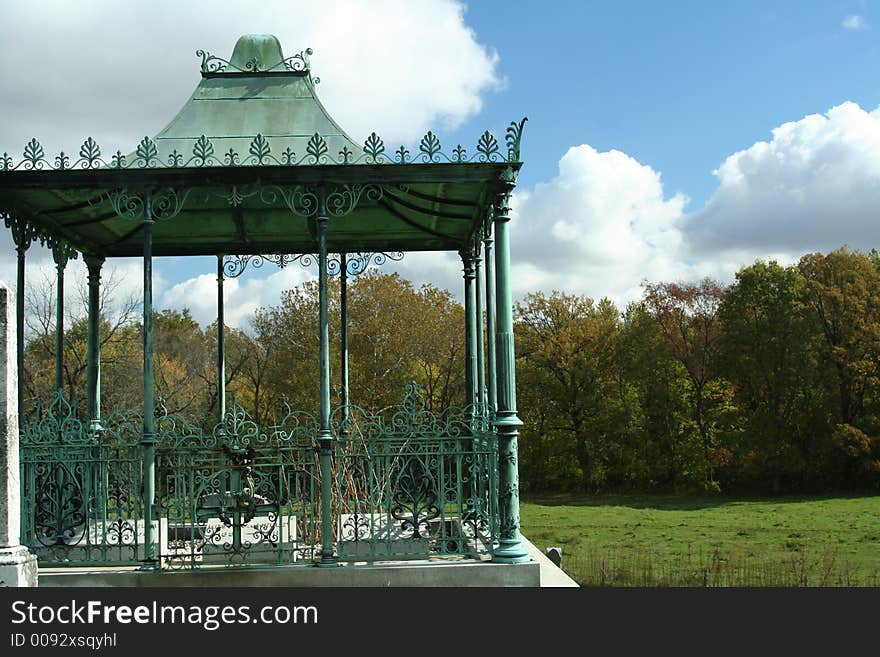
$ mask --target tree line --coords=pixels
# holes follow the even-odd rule
[[[523,425],[519,444],[522,487],[527,491],[809,492],[868,489],[880,483],[880,255],[842,249],[827,254],[811,253],[790,267],[762,260],[741,269],[728,287],[709,279],[694,283],[645,283],[642,298],[620,309],[612,302],[559,292],[529,294],[515,306],[518,399]],[[464,403],[464,311],[451,293],[429,285],[418,287],[397,275],[370,271],[348,283],[350,401],[371,410],[396,405],[410,380],[420,384],[429,408],[436,410]],[[273,421],[283,395],[292,407],[315,412],[318,407],[317,285],[313,281],[283,293],[279,305],[257,310],[247,331],[226,327],[226,387],[260,424]],[[168,410],[209,427],[217,415],[216,324],[203,328],[186,311],[164,310],[154,315],[156,387]],[[102,316],[102,405],[105,409],[138,408],[142,398],[142,328],[131,303],[126,312]],[[26,358],[26,396],[50,395],[54,387],[54,326],[46,309],[30,326]],[[75,399],[85,397],[86,319],[71,320],[65,333],[64,386]],[[330,297],[333,396],[339,401],[339,288],[333,282]],[[45,289],[34,301],[52,299]]]

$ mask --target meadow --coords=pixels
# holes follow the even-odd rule
[[[598,496],[594,497],[540,497],[524,499],[521,506],[522,532],[542,551],[553,545],[563,548],[562,568],[583,586],[880,586],[880,496],[749,499],[744,498],[635,496]]]

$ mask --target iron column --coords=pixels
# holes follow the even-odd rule
[[[105,258],[92,255],[84,255],[84,260],[88,269],[88,334],[87,357],[87,399],[89,426],[91,432],[95,433],[101,430],[100,422],[101,418],[100,400],[101,394],[100,345],[100,275]]]
[[[484,349],[483,315],[482,272],[479,243],[476,239],[474,249],[474,263],[475,277],[474,281],[475,295],[475,331],[477,374],[477,394],[475,401],[481,418],[486,416],[486,395]]]
[[[224,308],[224,274],[223,263],[224,255],[220,253],[217,257],[217,346],[218,353],[217,361],[218,421],[222,427],[225,416],[226,386],[225,377],[225,331]]]
[[[494,422],[498,438],[498,493],[500,524],[499,548],[493,552],[493,561],[511,563],[524,562],[530,559],[521,541],[520,530],[518,466],[517,450],[518,427],[523,424],[517,416],[516,403],[515,362],[509,244],[509,197],[514,185],[514,174],[509,168],[502,180],[502,190],[497,197],[494,223],[496,247],[495,259],[496,293],[496,353],[498,370],[497,375],[497,411]]]
[[[347,432],[348,408],[350,402],[349,385],[348,352],[347,294],[347,254],[343,253],[340,256],[340,295],[341,337],[341,354],[340,359],[342,422],[343,432]]]
[[[319,333],[320,365],[319,369],[320,383],[320,423],[319,434],[321,485],[321,507],[322,541],[321,557],[318,567],[334,567],[339,564],[334,560],[332,509],[332,470],[331,466],[332,446],[332,433],[330,429],[330,368],[328,306],[328,261],[326,231],[328,219],[326,205],[326,191],[322,188],[320,192],[319,213],[317,219],[319,255]]]
[[[463,264],[465,291],[464,297],[465,313],[465,405],[469,407],[469,415],[473,416],[474,406],[478,398],[476,387],[477,354],[476,337],[476,306],[474,257],[473,250],[470,246],[460,252]]]
[[[496,407],[496,365],[495,322],[495,289],[493,239],[491,225],[487,216],[487,222],[484,237],[486,308],[487,394],[488,412],[490,416],[494,414]]]
[[[93,500],[91,510],[97,520],[106,519],[107,496],[109,481],[109,476],[106,457],[100,444],[101,422],[100,349],[100,275],[104,258],[89,254],[84,254],[84,259],[88,272],[88,324],[87,347],[87,415],[90,433],[97,444],[94,448],[94,457],[98,464],[93,481]]]
[[[64,343],[64,320],[63,313],[64,307],[63,303],[64,291],[64,271],[67,264],[68,252],[67,245],[57,241],[52,247],[53,259],[56,265],[56,303],[55,376],[55,387],[56,393],[63,389],[63,371],[64,357],[63,353]]]
[[[20,423],[23,418],[24,388],[25,383],[24,370],[25,341],[24,332],[25,280],[25,254],[35,236],[32,228],[21,218],[13,215],[6,218],[7,224],[12,230],[13,239],[16,245],[17,259],[16,308],[16,341],[17,355],[16,359],[17,375],[17,410]]]
[[[151,193],[147,192],[144,201],[143,227],[144,231],[143,262],[143,292],[144,296],[143,311],[143,434],[141,444],[143,448],[144,559],[141,570],[157,570],[158,564],[155,555],[155,540],[153,532],[153,522],[155,495],[155,450],[154,405],[153,336],[152,281],[152,234],[153,222]]]

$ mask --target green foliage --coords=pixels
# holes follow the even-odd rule
[[[350,402],[374,410],[398,404],[407,385],[414,380],[422,386],[429,411],[463,404],[464,312],[449,292],[427,285],[417,289],[396,274],[387,275],[371,270],[348,282]],[[251,333],[225,327],[227,389],[261,423],[277,421],[281,397],[286,397],[291,407],[316,412],[318,408],[318,287],[314,280],[283,293],[280,305],[256,310]],[[209,429],[216,421],[218,403],[216,322],[203,330],[186,309],[153,313],[156,396],[162,398],[168,411]],[[142,325],[135,320],[112,325],[102,318],[102,407],[107,410],[139,409],[143,402]],[[51,398],[54,387],[55,338],[50,316],[43,330],[29,340],[25,356],[29,397]],[[87,321],[79,319],[65,331],[65,388],[85,410]],[[340,287],[337,279],[330,286],[331,371],[334,402],[340,402]]]
[[[533,293],[515,308],[519,369],[518,394],[527,426],[534,422],[540,426],[541,442],[534,451],[526,439],[523,443],[530,452],[524,462],[524,468],[534,467],[522,477],[537,489],[553,484],[565,472],[576,477],[567,487],[599,490],[609,484],[609,478],[626,469],[619,466],[620,448],[625,441],[633,409],[629,399],[630,390],[618,374],[616,346],[621,325],[617,310],[611,302],[604,299],[597,304],[588,299],[555,292],[549,297]],[[559,460],[568,463],[568,467],[561,470]]]
[[[843,250],[807,255],[791,267],[761,260],[739,271],[729,288],[707,279],[695,284],[645,283],[643,298],[621,312],[613,303],[560,292],[528,294],[515,308],[518,408],[523,424],[519,443],[521,484],[525,492],[660,491],[682,493],[752,492],[769,493],[875,489],[880,481],[880,255]],[[438,411],[464,402],[464,311],[451,293],[372,270],[348,281],[350,402],[376,411],[399,402],[406,385],[414,380],[422,387],[429,410]],[[262,425],[277,420],[282,395],[292,407],[314,413],[318,407],[318,287],[311,281],[284,293],[278,306],[257,309],[248,332],[226,328],[226,386]],[[206,427],[214,422],[218,411],[216,324],[202,329],[187,311],[165,311],[154,314],[156,390],[170,410]],[[103,408],[108,411],[142,405],[142,331],[133,311],[127,318],[101,321]],[[31,329],[26,352],[26,395],[49,397],[54,387],[54,302],[46,293]],[[68,319],[64,339],[64,387],[85,407],[87,325],[84,319]],[[329,282],[332,402],[340,402],[341,285],[336,277]]]

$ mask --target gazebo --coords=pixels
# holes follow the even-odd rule
[[[308,50],[287,58],[274,35],[241,36],[228,61],[200,50],[202,80],[178,114],[155,138],[144,137],[133,152],[108,155],[89,137],[76,155],[49,156],[36,138],[26,144],[22,156],[0,155],[0,211],[18,249],[17,318],[22,517],[21,540],[45,565],[130,564],[145,570],[243,564],[301,564],[332,567],[351,561],[471,558],[510,564],[530,560],[519,533],[516,401],[507,204],[521,166],[520,143],[525,120],[510,123],[503,145],[486,131],[472,152],[460,145],[444,154],[438,137],[430,130],[415,149],[390,150],[375,132],[359,145],[338,126],[317,98]],[[457,251],[463,262],[466,346],[466,396],[461,407],[429,413],[415,385],[404,391],[401,406],[380,413],[354,405],[348,395],[346,281],[371,263],[417,251]],[[260,426],[225,392],[223,280],[263,261],[317,266],[319,293],[319,409],[282,407],[270,426]],[[194,426],[167,413],[154,392],[152,266],[156,256],[216,256],[219,413],[213,428]],[[143,256],[143,409],[102,409],[99,307],[101,268],[107,258]],[[33,409],[22,409],[25,255],[37,240],[51,249],[57,267],[56,396]],[[81,255],[88,269],[88,395],[83,409],[62,389],[63,289],[66,264]],[[332,406],[327,287],[331,276],[340,276],[342,318],[339,405]]]

